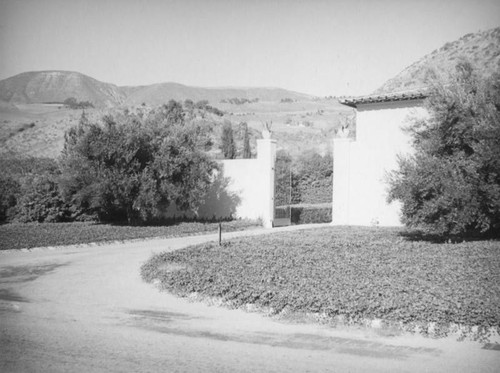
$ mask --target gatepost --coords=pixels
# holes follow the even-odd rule
[[[353,139],[347,137],[347,134],[339,131],[339,137],[333,139],[333,185],[332,208],[332,225],[348,225],[350,222],[350,205],[350,158],[351,146]]]
[[[257,140],[257,158],[260,162],[261,174],[261,180],[259,181],[262,185],[261,214],[263,226],[266,228],[273,228],[274,212],[274,184],[275,172],[276,150],[276,140],[267,138]]]

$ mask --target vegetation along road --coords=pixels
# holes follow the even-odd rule
[[[284,323],[258,314],[205,305],[160,292],[153,286],[142,281],[138,267],[154,254],[216,239],[216,235],[201,236],[80,246],[71,246],[27,251],[7,251],[0,253],[0,372],[59,372],[66,371],[121,372],[126,371],[211,372],[326,372],[389,371],[450,372],[493,371],[500,366],[500,351],[486,348],[477,342],[426,338],[383,329],[333,328],[324,325]],[[226,238],[271,232],[258,229],[244,232],[227,233]],[[272,231],[295,230],[299,227],[288,227]]]

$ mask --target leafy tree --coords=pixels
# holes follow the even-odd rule
[[[484,235],[500,231],[500,74],[486,79],[480,78],[469,63],[463,61],[457,65],[456,73],[446,79],[436,77],[430,89],[430,95],[425,104],[430,114],[428,119],[414,122],[411,129],[415,151],[413,156],[399,159],[399,169],[390,175],[390,187],[389,200],[400,200],[402,204],[402,213],[404,221],[408,226],[421,228],[430,233],[445,235]]]
[[[223,124],[221,139],[221,148],[223,155],[225,159],[234,159],[236,156],[236,148],[233,135],[233,131],[232,126],[230,121],[225,120]]]
[[[85,118],[67,133],[65,145],[61,159],[62,178],[61,187],[65,200],[91,214],[96,214],[100,220],[111,221],[145,222],[161,218],[163,212],[172,203],[182,210],[190,208],[196,209],[209,185],[216,165],[202,150],[208,141],[204,129],[194,123],[185,121],[182,105],[171,100],[167,105],[149,113],[144,118],[131,114],[114,117],[110,116],[104,117],[101,123],[91,123]]]
[[[174,100],[170,100],[167,104],[162,106],[162,110],[160,111],[160,115],[166,120],[167,124],[180,124],[184,123],[185,114],[181,103]]]
[[[251,158],[250,138],[248,127],[248,123],[244,122],[240,125],[243,127],[243,149],[242,156],[245,160]]]

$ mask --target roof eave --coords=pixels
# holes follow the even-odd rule
[[[361,104],[373,104],[389,102],[407,101],[416,100],[423,100],[429,96],[424,92],[416,92],[414,93],[403,93],[395,94],[379,95],[363,96],[355,98],[349,98],[338,101],[342,104],[353,108],[357,108]]]

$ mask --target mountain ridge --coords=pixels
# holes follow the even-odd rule
[[[22,104],[56,102],[61,102],[70,97],[74,97],[82,101],[92,101],[96,106],[103,107],[107,107],[114,106],[123,102],[125,98],[116,85],[99,81],[89,76],[74,71],[54,70],[46,70],[42,71],[36,71],[24,72],[0,81],[0,100],[14,104]]]
[[[175,82],[167,82],[136,86],[119,86],[112,83],[103,82],[79,72],[62,70],[27,71],[0,81],[0,100],[12,104],[25,104],[55,102],[61,102],[70,97],[74,97],[80,101],[90,101],[97,107],[113,107],[123,105],[139,105],[145,102],[150,105],[158,105],[167,102],[171,99],[182,101],[188,99],[195,101],[206,100],[214,104],[224,99],[239,98],[253,99],[257,98],[263,101],[278,101],[285,98],[298,99],[310,99],[314,96],[281,88],[269,87],[204,87],[190,86]]]

